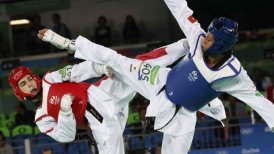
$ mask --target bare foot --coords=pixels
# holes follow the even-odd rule
[[[44,36],[44,35],[48,29],[41,29],[43,30],[39,30],[38,35],[37,33],[38,38],[42,40]]]

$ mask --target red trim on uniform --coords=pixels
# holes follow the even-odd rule
[[[47,134],[54,130],[53,126],[52,128],[51,128],[45,132],[43,133],[46,134]]]
[[[49,116],[50,115],[46,114],[44,115],[43,115],[39,117],[35,120],[35,123],[39,121],[45,117]]]
[[[51,83],[45,79],[45,76],[49,73],[51,72],[46,72],[44,75],[42,80],[46,82],[46,83],[51,85],[53,83]]]
[[[101,82],[109,78],[108,76],[105,76],[103,77],[98,81],[93,84],[93,85],[97,87],[100,86]]]
[[[161,48],[158,48],[147,53],[140,55],[136,56],[136,59],[143,61],[149,60],[151,59],[155,59],[165,55],[167,55],[167,53],[165,49],[167,48],[165,47]]]
[[[192,15],[187,18],[191,23],[193,23],[197,21],[197,19],[195,19]]]

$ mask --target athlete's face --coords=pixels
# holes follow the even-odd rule
[[[19,80],[18,85],[19,88],[23,93],[36,95],[38,93],[36,81],[29,75],[25,75],[22,79]]]
[[[209,32],[208,31],[206,36],[202,41],[202,49],[203,51],[207,51],[214,43],[215,39],[214,41],[214,36]]]

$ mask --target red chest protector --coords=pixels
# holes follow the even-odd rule
[[[56,121],[58,120],[58,116],[60,109],[60,105],[61,99],[64,94],[71,93],[74,97],[73,103],[72,106],[72,110],[74,114],[77,124],[77,128],[85,128],[87,127],[87,123],[84,116],[86,109],[88,101],[87,89],[91,86],[87,83],[80,83],[64,82],[66,83],[51,84],[49,88],[47,100],[47,110],[49,115],[56,119]]]

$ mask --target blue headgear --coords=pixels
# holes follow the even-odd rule
[[[219,17],[221,18],[214,19],[211,23],[208,28],[208,30],[214,37],[215,42],[214,43],[206,52],[207,55],[215,55],[224,53],[230,50],[231,50],[238,40],[238,24],[237,22],[230,19],[223,17]]]

